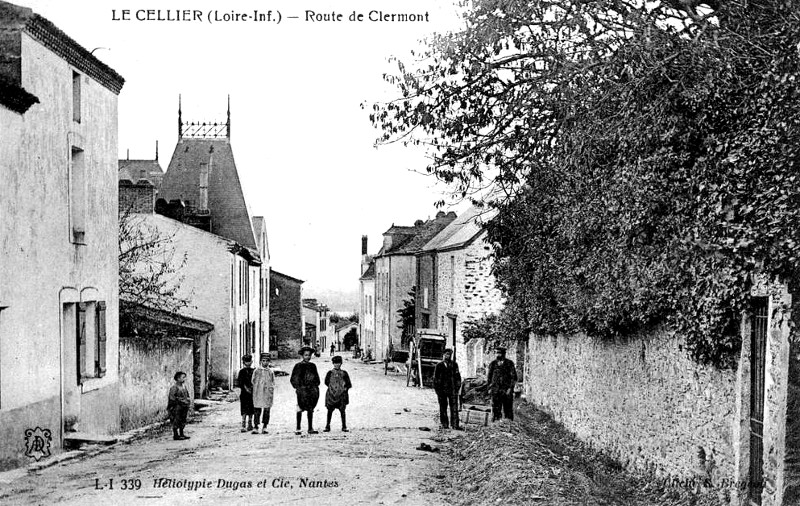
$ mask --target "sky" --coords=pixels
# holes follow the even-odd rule
[[[409,225],[437,214],[433,203],[443,198],[444,186],[431,177],[417,173],[428,164],[423,149],[397,145],[374,147],[379,132],[369,122],[369,104],[398,97],[398,91],[383,81],[383,73],[397,70],[387,59],[393,55],[412,63],[411,52],[425,36],[459,28],[460,20],[452,0],[358,0],[283,2],[240,0],[224,2],[203,0],[143,2],[136,0],[22,0],[15,2],[44,16],[124,77],[126,82],[119,97],[119,158],[152,159],[158,140],[160,165],[166,170],[177,140],[177,106],[180,93],[184,121],[225,121],[228,94],[231,102],[231,142],[250,215],[266,217],[272,268],[306,281],[304,289],[357,291],[362,235],[368,235],[370,254],[379,250],[383,232],[393,224]],[[204,21],[137,21],[137,13],[144,9],[160,10],[163,18],[177,10],[200,10]],[[262,14],[281,15],[281,22],[208,22],[209,11],[221,18],[232,13],[252,14],[256,10]],[[369,22],[369,12],[428,14],[428,22]],[[342,21],[306,21],[306,12],[342,14]],[[363,14],[365,21],[347,21],[353,12]],[[122,18],[128,9],[131,20],[113,20]]]

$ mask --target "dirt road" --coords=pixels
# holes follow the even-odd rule
[[[188,441],[174,441],[168,431],[151,438],[117,446],[107,453],[49,468],[0,485],[0,504],[197,504],[330,504],[334,502],[341,504],[444,504],[444,499],[433,491],[430,484],[439,467],[438,455],[415,449],[422,441],[437,447],[437,410],[435,396],[430,389],[422,390],[405,386],[405,375],[384,376],[382,367],[346,360],[344,365],[353,382],[348,410],[349,433],[342,433],[337,411],[329,434],[321,432],[325,422],[324,393],[315,414],[315,424],[320,431],[318,435],[295,435],[295,397],[287,376],[278,376],[269,435],[241,434],[238,402],[219,404],[187,427]],[[330,367],[329,358],[315,359],[322,378]],[[276,364],[290,373],[293,361],[281,361]],[[420,427],[430,427],[432,432],[421,431]]]

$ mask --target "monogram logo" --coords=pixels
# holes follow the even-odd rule
[[[25,436],[26,450],[25,455],[38,461],[42,458],[50,456],[50,446],[52,441],[51,432],[49,429],[44,429],[37,427],[34,429],[29,429],[25,430]]]

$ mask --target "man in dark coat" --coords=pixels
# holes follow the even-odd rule
[[[458,402],[458,394],[461,382],[461,378],[457,363],[452,360],[452,349],[444,349],[443,360],[435,366],[433,380],[434,386],[438,399],[440,411],[440,420],[442,428],[446,429],[450,427],[450,421],[452,421],[452,428],[459,431]],[[450,416],[451,420],[448,420],[448,405],[450,410]]]
[[[492,396],[493,410],[493,421],[501,420],[501,415],[513,421],[513,401],[514,387],[517,381],[517,374],[514,362],[506,358],[506,348],[497,346],[496,351],[496,359],[489,364],[487,372],[488,390]]]
[[[306,410],[308,425],[308,434],[316,434],[319,432],[313,429],[313,412],[319,399],[319,393],[320,378],[317,371],[316,365],[310,362],[311,357],[314,351],[311,347],[305,346],[298,351],[302,357],[302,361],[296,364],[293,369],[290,380],[291,385],[295,388],[297,397],[296,434],[300,435],[301,431],[302,412]]]

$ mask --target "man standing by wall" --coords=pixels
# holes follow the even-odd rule
[[[458,404],[457,397],[460,388],[461,378],[456,362],[452,361],[452,349],[444,349],[443,360],[435,366],[433,382],[435,390],[437,394],[440,411],[440,420],[442,428],[446,429],[450,427],[450,422],[447,411],[449,406],[452,425],[453,429],[459,430]]]
[[[489,392],[492,396],[493,410],[493,421],[499,420],[502,416],[513,421],[513,399],[514,389],[517,379],[517,375],[514,362],[506,358],[506,348],[497,345],[496,350],[496,359],[489,364],[487,373],[488,387]]]

